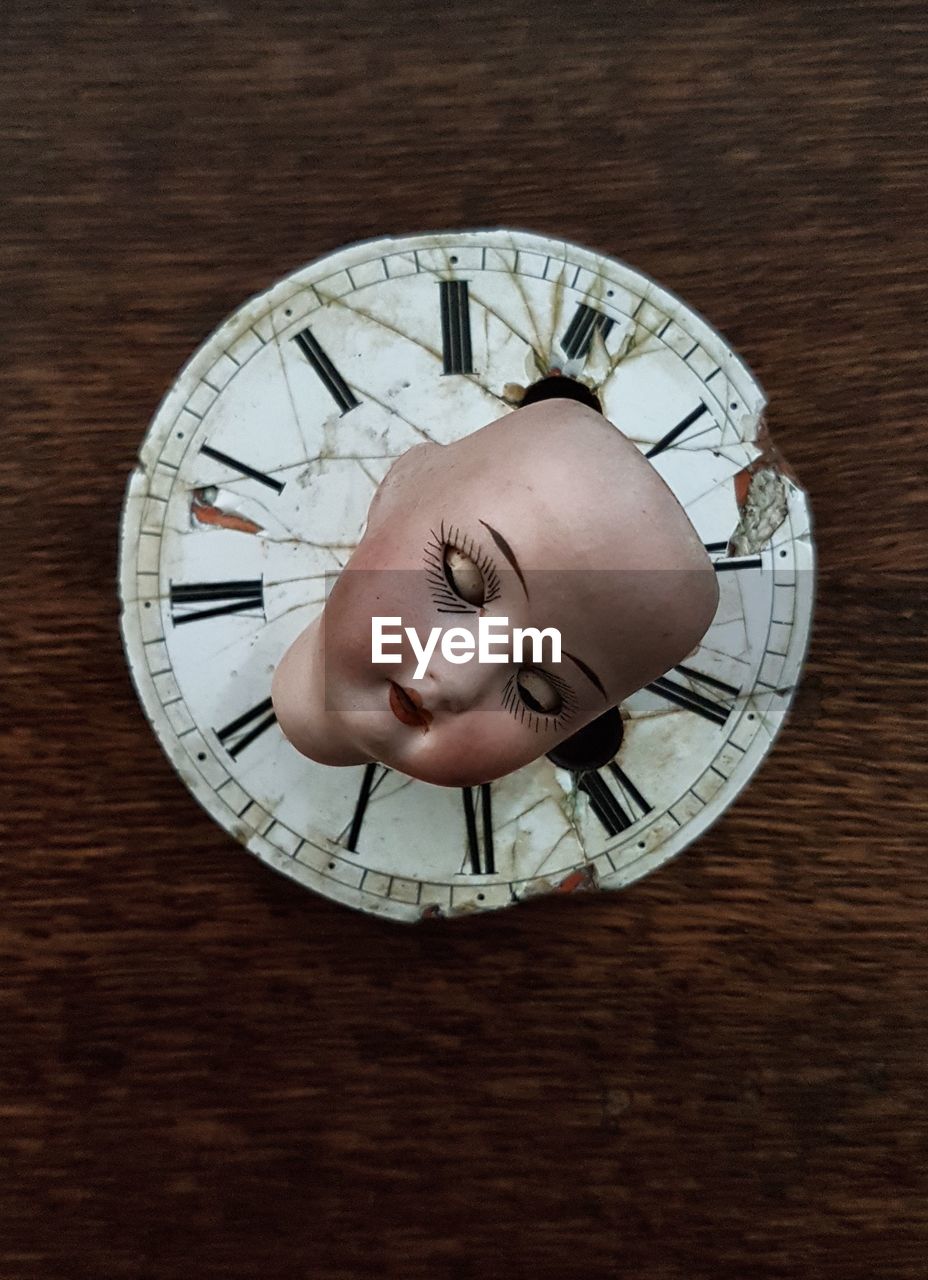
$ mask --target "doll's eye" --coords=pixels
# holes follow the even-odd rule
[[[522,725],[537,732],[561,731],[571,720],[577,709],[577,699],[570,686],[557,675],[527,666],[511,674],[507,680],[503,690],[503,706]]]
[[[439,611],[455,613],[474,613],[500,596],[500,581],[493,561],[469,535],[455,526],[446,527],[442,521],[439,531],[430,530],[431,538],[425,549],[426,578]]]
[[[443,520],[438,531],[430,529],[431,538],[425,549],[425,577],[439,613],[473,613],[499,597],[499,576],[492,560],[469,535],[454,525],[445,528]]]
[[[564,704],[562,697],[547,676],[540,672],[532,669],[527,669],[519,672],[516,678],[516,686],[523,701],[530,710],[547,715],[555,715],[560,712]]]
[[[446,546],[443,558],[443,570],[445,578],[453,592],[467,602],[476,607],[481,607],[485,602],[487,592],[482,571],[476,563],[464,552],[454,546]]]

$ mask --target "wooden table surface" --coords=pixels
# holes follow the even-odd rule
[[[0,21],[0,238],[4,286],[2,474],[2,869],[0,873],[0,1274],[2,1278],[354,1278],[740,1280],[750,1277],[923,1280],[928,1272],[926,744],[926,330],[928,15],[921,3],[567,3],[242,0],[7,0]],[[772,434],[811,496],[822,565],[813,642],[797,708],[758,777],[723,819],[681,857],[622,894],[547,900],[469,921],[398,927],[337,906],[269,871],[213,823],[180,783],[145,721],[122,657],[116,591],[117,526],[126,478],[157,402],[191,351],[243,299],[336,246],[383,233],[506,225],[564,237],[628,260],[698,307],[744,355],[769,393]]]

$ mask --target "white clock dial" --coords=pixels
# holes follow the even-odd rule
[[[760,764],[786,714],[800,671],[810,627],[814,558],[807,498],[774,463],[762,429],[763,394],[747,368],[710,326],[677,298],[626,265],[583,248],[522,231],[436,233],[352,245],[302,269],[246,303],[192,356],[156,412],[128,486],[121,529],[120,568],[123,639],[137,689],[153,728],[187,786],[221,825],[271,866],[343,903],[401,920],[499,907],[534,893],[579,887],[620,888],[679,852],[727,807]],[[721,594],[715,621],[695,653],[623,704],[624,737],[612,763],[578,776],[542,759],[488,786],[461,790],[430,786],[378,766],[331,769],[305,759],[282,737],[269,698],[278,659],[323,606],[327,583],[345,564],[361,535],[372,495],[394,459],[421,440],[452,441],[517,408],[522,391],[555,369],[596,392],[606,417],[637,443],[682,502],[716,564]]]

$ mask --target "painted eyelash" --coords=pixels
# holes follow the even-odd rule
[[[485,595],[482,607],[499,597],[500,589],[499,579],[493,561],[469,535],[461,532],[455,525],[446,529],[442,520],[438,535],[430,528],[432,540],[427,544],[424,555],[426,566],[426,576],[432,588],[439,612],[465,613],[470,614],[478,612],[478,607],[467,603],[451,589],[444,571],[444,559],[446,551],[449,547],[468,556],[480,570],[485,589]]]
[[[513,672],[507,680],[502,693],[503,707],[522,723],[526,723],[536,731],[553,729],[558,732],[568,723],[577,707],[577,700],[570,686],[553,673],[544,670],[543,675],[561,694],[562,705],[559,711],[550,713],[536,712],[528,707],[522,699],[516,684],[518,672]]]

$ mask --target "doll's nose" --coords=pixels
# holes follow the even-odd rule
[[[424,705],[431,711],[442,711],[452,714],[460,714],[484,701],[492,687],[500,685],[503,679],[500,673],[503,669],[500,665],[480,663],[475,655],[464,663],[453,663],[437,652],[430,663],[423,680],[417,687],[422,696]]]

